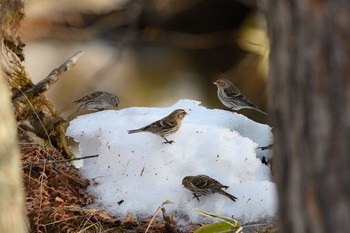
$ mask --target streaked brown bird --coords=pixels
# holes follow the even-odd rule
[[[118,97],[108,92],[102,91],[96,91],[87,95],[82,98],[75,101],[73,102],[76,103],[80,103],[80,105],[78,109],[74,112],[68,116],[68,119],[77,113],[83,110],[93,110],[100,111],[110,109],[115,109],[119,106],[119,101]]]
[[[167,116],[163,118],[144,127],[138,129],[130,130],[127,132],[130,134],[142,132],[147,132],[155,134],[163,138],[166,141],[162,144],[167,143],[171,144],[175,141],[172,140],[170,141],[165,137],[176,132],[180,127],[183,119],[186,115],[187,114],[185,110],[181,109],[176,109],[171,113]]]
[[[182,183],[183,186],[194,194],[194,198],[197,198],[198,202],[201,195],[205,196],[216,193],[223,195],[235,202],[237,198],[223,190],[229,188],[229,186],[222,185],[220,182],[206,175],[198,175],[196,176],[187,176],[183,178]]]
[[[225,106],[231,110],[238,111],[238,110],[246,108],[255,110],[265,115],[269,115],[268,114],[260,109],[254,104],[245,96],[241,93],[237,87],[228,80],[226,79],[220,78],[216,82],[212,82],[217,86],[217,94],[219,99]]]

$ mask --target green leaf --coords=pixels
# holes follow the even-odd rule
[[[219,222],[211,224],[202,227],[193,232],[196,233],[220,233],[231,232],[235,230],[237,230],[234,232],[241,232],[242,227],[237,228],[226,222]]]
[[[239,222],[234,219],[219,215],[210,213],[207,212],[199,209],[193,209],[197,212],[205,216],[222,220],[222,222],[215,223],[204,226],[195,231],[195,233],[218,233],[231,232],[235,230],[236,233],[237,233],[241,232],[242,228]]]
[[[213,218],[219,219],[234,227],[238,229],[240,226],[239,222],[234,219],[223,216],[218,215],[210,213],[207,212],[199,209],[195,209],[193,210],[205,216]]]

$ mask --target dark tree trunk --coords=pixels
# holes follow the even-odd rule
[[[271,41],[270,65],[271,87],[271,115],[274,127],[275,146],[274,147],[276,179],[279,195],[279,214],[281,226],[280,232],[286,233],[291,232],[301,233],[306,232],[350,232],[350,83],[350,0],[321,1],[301,0],[297,1],[289,0],[279,0],[277,1],[265,1],[262,6],[267,16]]]

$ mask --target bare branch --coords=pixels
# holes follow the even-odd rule
[[[55,69],[44,79],[23,93],[27,96],[31,96],[31,97],[40,95],[42,93],[48,90],[50,86],[57,82],[59,80],[59,76],[64,72],[72,68],[76,63],[79,58],[83,55],[83,51],[80,51],[75,54],[69,58],[59,67]],[[20,96],[14,96],[13,99],[15,99],[19,97]]]

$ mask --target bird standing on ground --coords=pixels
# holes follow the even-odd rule
[[[183,178],[182,183],[186,189],[190,190],[194,195],[194,199],[196,197],[199,202],[199,196],[203,195],[204,196],[216,193],[223,195],[235,202],[237,198],[223,190],[223,188],[226,189],[230,187],[228,186],[222,185],[221,183],[214,179],[206,175],[199,175],[195,176],[187,176]]]
[[[129,134],[143,132],[149,132],[158,135],[164,139],[166,141],[162,143],[167,143],[171,144],[175,141],[172,140],[170,141],[166,139],[166,136],[174,133],[180,128],[183,119],[186,115],[187,114],[185,110],[181,109],[176,109],[171,113],[167,116],[159,120],[144,127],[138,129],[130,130],[128,132]]]
[[[69,118],[80,111],[85,110],[94,110],[98,111],[110,109],[115,109],[119,106],[119,101],[118,97],[110,93],[103,91],[96,91],[87,95],[82,98],[75,101],[73,102],[76,103],[80,103],[80,105],[78,109],[67,117]]]
[[[241,93],[229,80],[225,79],[218,79],[217,81],[213,83],[218,87],[217,91],[218,97],[223,104],[231,110],[233,110],[237,111],[241,109],[247,108],[255,110],[265,115],[269,115],[268,114],[260,109],[250,101],[247,97],[242,94]]]

